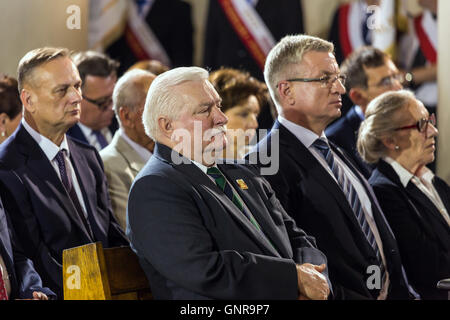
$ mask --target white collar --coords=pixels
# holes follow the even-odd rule
[[[124,140],[135,150],[144,161],[148,161],[152,155],[152,153],[150,151],[134,141],[131,138],[130,139],[122,128],[119,128],[119,133]]]
[[[41,134],[35,130],[26,122],[25,118],[22,118],[22,123],[25,129],[32,137],[40,147],[45,154],[49,161],[53,161],[55,157],[60,150],[66,150],[67,154],[65,155],[68,157],[70,156],[70,152],[69,147],[67,141],[66,135],[65,134],[62,142],[60,146],[58,146],[49,139]]]
[[[280,115],[278,117],[278,122],[279,122],[284,126],[301,141],[306,148],[310,148],[315,141],[320,138],[321,138],[328,142],[328,140],[326,137],[324,132],[323,131],[320,137],[315,133],[310,130],[299,125],[293,122],[286,119]]]
[[[206,166],[193,160],[190,161],[197,166],[200,170],[206,174],[207,174],[208,167],[209,168],[214,167],[218,167],[217,166],[215,163],[213,166],[209,167]]]
[[[414,175],[407,170],[399,163],[393,159],[389,157],[384,157],[383,160],[389,164],[390,164],[398,176],[400,180],[402,185],[406,188],[406,187],[409,182],[414,176]]]

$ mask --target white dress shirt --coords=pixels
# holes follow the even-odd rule
[[[391,166],[398,176],[403,186],[405,189],[410,181],[432,202],[441,214],[450,227],[450,217],[439,195],[432,182],[434,175],[432,171],[425,167],[421,176],[414,175],[407,170],[399,163],[393,159],[389,157],[384,157],[383,160],[391,165]]]
[[[60,150],[65,150],[66,154],[65,161],[68,173],[70,172],[73,187],[74,187],[79,202],[83,210],[84,215],[87,217],[87,212],[84,200],[82,194],[81,189],[76,176],[75,171],[70,160],[70,152],[69,147],[67,141],[66,135],[64,135],[64,139],[59,147],[47,138],[43,136],[32,128],[24,119],[21,120],[23,125],[26,130],[32,137],[36,142],[42,150],[50,162],[60,180],[62,181],[61,178],[58,163],[55,158],[57,154]]]
[[[84,125],[80,122],[78,124],[82,132],[90,145],[95,147],[98,151],[102,150],[102,148],[97,138],[92,129]],[[111,132],[108,127],[106,127],[99,130],[102,133],[106,140],[108,144],[112,142],[112,136]]]
[[[119,128],[119,133],[124,140],[132,147],[134,151],[136,151],[142,159],[146,162],[149,160],[152,155],[152,151],[151,153],[150,151],[139,144],[130,139],[126,134],[122,128]]]
[[[334,159],[344,170],[347,177],[350,181],[358,196],[366,219],[375,238],[386,272],[386,280],[381,289],[378,299],[383,301],[387,296],[387,290],[389,286],[389,278],[386,261],[383,249],[383,244],[373,216],[371,201],[363,185],[353,172],[337,154],[330,148],[330,151],[333,153]],[[323,156],[312,144],[318,139],[321,138],[328,142],[324,132],[323,131],[320,137],[314,132],[288,120],[279,115],[277,120],[288,130],[297,137],[297,138],[311,153],[319,162],[338,185],[338,182]]]

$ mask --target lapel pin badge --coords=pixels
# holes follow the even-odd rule
[[[247,184],[245,183],[243,179],[237,179],[236,182],[242,190],[247,190],[248,188]]]

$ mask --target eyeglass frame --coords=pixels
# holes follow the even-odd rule
[[[283,81],[292,82],[302,82],[306,83],[315,82],[321,82],[324,88],[329,87],[327,88],[331,88],[336,81],[339,80],[340,84],[345,87],[346,79],[348,78],[344,75],[340,74],[335,76],[334,80],[331,83],[329,82],[332,77],[332,75],[325,75],[321,77],[317,78],[299,78],[287,79]],[[281,81],[276,86],[277,88],[281,82]]]
[[[403,84],[405,79],[404,78],[401,73],[396,73],[398,74],[391,75],[387,77],[384,77],[379,83],[370,85],[367,85],[367,87],[391,87],[394,85],[393,80],[397,80],[400,84]],[[390,81],[388,84],[384,83],[383,82],[389,79]]]
[[[428,119],[424,118],[423,118],[418,121],[413,125],[406,126],[394,129],[394,131],[406,130],[411,129],[416,129],[421,133],[426,132],[428,128],[429,123],[431,123],[435,128],[436,126],[436,117],[434,113],[432,113],[429,117]],[[421,123],[425,122],[424,126],[423,124],[423,129],[421,129]]]
[[[113,101],[112,96],[104,97],[95,100],[89,98],[84,95],[81,97],[87,101],[95,105],[102,111],[106,111]]]

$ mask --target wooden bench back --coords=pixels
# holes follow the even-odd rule
[[[148,281],[140,265],[137,257],[130,247],[120,247],[103,249],[101,242],[98,242],[78,247],[67,249],[63,251],[63,266],[64,300],[141,300],[152,299]]]

